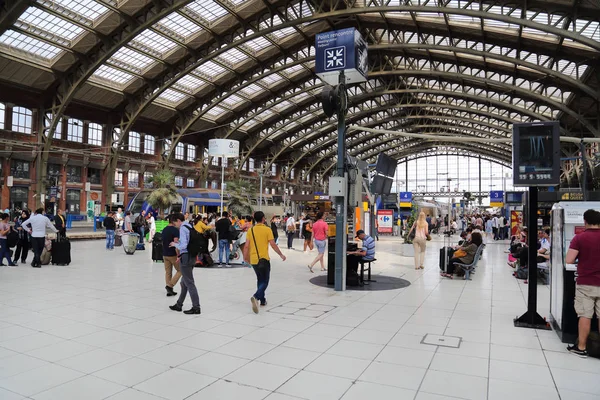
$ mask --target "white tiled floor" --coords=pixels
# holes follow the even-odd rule
[[[398,240],[384,237],[377,244],[378,259],[373,272],[411,281],[409,288],[379,292],[349,291],[341,293],[312,285],[308,280],[314,277],[304,265],[316,255],[289,251],[287,263],[274,259],[271,282],[267,294],[269,305],[256,315],[251,312],[249,299],[257,284],[252,269],[196,269],[195,275],[202,303],[202,316],[188,316],[168,310],[174,299],[165,297],[163,265],[150,262],[149,250],[127,257],[120,248],[107,254],[101,242],[73,242],[72,265],[63,267],[0,269],[0,399],[74,399],[147,400],[169,399],[216,400],[242,399],[295,400],[352,400],[370,398],[375,400],[522,399],[600,400],[600,359],[581,360],[567,353],[554,332],[513,328],[512,319],[525,311],[527,286],[513,278],[505,262],[504,243],[490,243],[473,281],[441,279],[437,265],[440,238],[428,244],[425,271],[414,271],[412,260],[398,255]],[[425,333],[462,337],[460,348],[438,347],[420,343]],[[539,286],[539,314],[548,316],[548,288]]]

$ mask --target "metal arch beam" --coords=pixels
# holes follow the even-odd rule
[[[510,110],[522,115],[526,115],[534,119],[538,119],[542,121],[548,121],[549,118],[527,110],[524,110],[513,105],[502,102],[498,100],[483,98],[479,96],[465,93],[460,93],[436,90],[426,90],[410,89],[404,90],[386,90],[378,92],[367,93],[369,97],[390,94],[413,93],[427,93],[449,97],[465,98],[474,102],[484,103],[488,103],[498,108]],[[294,166],[308,154],[308,151],[299,158],[294,161]],[[320,145],[315,147],[311,148],[311,152],[321,147]],[[403,104],[399,104],[399,106],[404,106]],[[331,125],[332,121],[328,124]]]
[[[489,118],[501,119],[509,123],[516,123],[519,121],[513,121],[508,118],[480,110],[475,110],[464,107],[452,105],[448,105],[436,103],[426,103],[424,104],[402,104],[387,106],[372,109],[368,110],[373,112],[371,113],[373,114],[386,109],[403,108],[422,108],[426,107],[437,108],[450,109],[472,114],[485,116]],[[294,162],[290,167],[290,169],[295,166],[298,162]],[[276,158],[271,159],[271,163],[275,162]],[[332,125],[329,131],[333,130],[334,126]],[[307,134],[309,135],[313,133]]]
[[[600,93],[581,81],[561,73],[555,70],[526,61],[494,53],[468,48],[463,48],[454,46],[450,47],[438,45],[426,44],[402,43],[396,44],[378,44],[369,46],[369,50],[384,51],[400,51],[406,49],[443,51],[455,53],[461,53],[471,55],[484,57],[487,59],[497,60],[528,68],[547,75],[564,82],[569,86],[580,90],[595,100],[600,100]],[[489,68],[489,63],[482,67],[487,71],[494,70]],[[436,59],[437,52],[431,55],[431,58]]]
[[[382,6],[350,8],[325,12],[321,14],[316,14],[306,17],[284,22],[278,25],[270,27],[246,36],[214,51],[201,59],[191,63],[187,63],[176,72],[170,75],[169,79],[155,91],[145,91],[150,93],[145,98],[140,100],[138,108],[131,113],[124,129],[128,131],[138,117],[160,94],[176,81],[207,61],[211,60],[229,50],[254,39],[277,30],[319,20],[338,19],[343,17],[374,13],[401,12],[421,12],[451,14],[461,15],[479,18],[496,20],[516,25],[520,25],[566,38],[585,45],[593,49],[600,50],[600,43],[594,40],[570,31],[564,30],[532,21],[499,14],[493,14],[480,10],[461,9],[457,8],[401,5],[402,6]],[[179,130],[181,135],[186,132]]]
[[[51,111],[52,119],[48,127],[40,127],[38,135],[42,150],[37,154],[36,193],[45,193],[45,183],[50,146],[58,123],[62,118],[68,106],[77,92],[92,74],[116,52],[134,38],[137,34],[150,27],[163,18],[192,0],[162,0],[153,2],[152,6],[144,8],[133,18],[110,37],[102,37],[100,45],[96,46],[87,56],[85,60],[81,60],[73,67],[71,72],[62,78],[53,100]],[[111,152],[116,151],[111,145]],[[43,132],[48,131],[46,136]]]
[[[0,10],[0,36],[14,25],[14,24],[18,19],[33,2],[33,0],[3,0]]]
[[[416,142],[434,142],[448,147],[450,142],[444,141],[437,142],[430,140],[424,140],[417,138],[406,138],[403,141],[401,137],[391,137],[379,142],[374,143],[354,149],[352,153],[354,155],[360,152],[380,147],[381,145],[393,142],[397,144],[400,144]],[[511,155],[510,151],[506,152],[499,148],[495,151],[477,147],[471,144],[465,144],[464,147],[481,152],[489,152],[489,154],[494,154],[498,157],[506,157],[506,159],[510,159]],[[324,155],[309,168],[308,172],[310,172],[326,161],[328,159],[332,158],[332,153],[330,152]],[[379,153],[379,148],[373,153],[369,153],[364,157],[368,158]],[[370,138],[375,138],[378,134],[373,134]],[[457,143],[453,143],[450,145],[454,145]]]

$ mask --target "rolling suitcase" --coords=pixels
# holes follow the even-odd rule
[[[69,265],[71,261],[71,244],[69,239],[63,237],[60,239],[52,240],[51,254],[51,263],[54,265]]]
[[[163,251],[162,234],[160,233],[156,233],[153,238],[152,243],[152,260],[156,262],[162,262],[163,260]]]
[[[439,265],[440,269],[442,272],[446,272],[447,266],[454,253],[454,249],[448,247],[446,251],[446,247],[442,247],[439,251]],[[447,250],[447,256],[446,260],[449,262],[445,262],[446,252]]]
[[[116,234],[115,237],[114,241],[114,245],[115,247],[119,247],[123,245],[122,235],[120,234]]]

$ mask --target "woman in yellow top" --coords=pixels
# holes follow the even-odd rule
[[[198,221],[195,223],[194,228],[194,229],[200,233],[203,233],[209,229],[209,227],[203,222],[202,218],[198,218]]]

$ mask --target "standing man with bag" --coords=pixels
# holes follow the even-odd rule
[[[38,208],[33,216],[22,223],[22,227],[31,235],[32,247],[34,254],[34,258],[31,265],[32,267],[41,268],[41,262],[40,257],[44,248],[45,242],[46,228],[50,228],[53,232],[58,233],[58,231],[47,217],[43,215],[45,209],[41,208]]]
[[[179,242],[170,242],[169,246],[178,249],[179,255],[178,259],[182,276],[181,285],[181,292],[178,300],[176,304],[169,307],[171,310],[181,312],[188,292],[188,290],[192,301],[192,308],[183,312],[186,314],[201,314],[199,298],[193,275],[194,266],[196,261],[196,257],[199,251],[199,243],[196,235],[200,235],[185,219],[183,213],[176,213],[171,216],[171,220],[174,226],[179,229]]]
[[[290,250],[294,248],[292,246],[293,244],[293,240],[296,229],[295,220],[292,213],[291,215],[291,212],[286,222],[287,247],[289,251]]]
[[[222,218],[217,221],[215,225],[215,229],[218,233],[219,253],[219,267],[223,266],[222,265],[222,260],[224,254],[225,258],[226,267],[230,267],[229,260],[231,250],[230,249],[230,230],[232,223],[228,216],[227,212],[222,212]]]
[[[257,211],[254,215],[254,219],[256,223],[248,232],[246,242],[243,251],[245,262],[251,264],[257,276],[257,290],[251,298],[252,310],[256,315],[259,311],[259,301],[261,306],[266,306],[267,302],[265,296],[265,292],[269,284],[271,268],[269,254],[269,244],[284,262],[286,259],[275,242],[272,230],[265,223],[265,216],[263,212]]]

